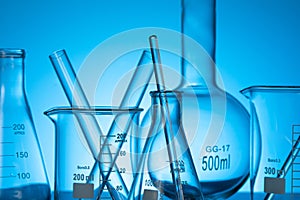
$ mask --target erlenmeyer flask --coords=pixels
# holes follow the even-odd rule
[[[30,199],[39,200],[50,199],[50,190],[42,156],[32,117],[25,93],[24,84],[24,63],[25,51],[21,49],[0,49],[0,79],[1,91],[0,95],[1,99],[0,110],[0,125],[1,123],[0,135],[0,199]]]
[[[249,174],[250,138],[249,133],[249,114],[245,108],[231,95],[219,87],[216,82],[216,71],[214,62],[215,44],[215,2],[210,0],[182,0],[183,9],[182,16],[182,46],[182,81],[180,85],[176,90],[181,93],[181,104],[178,118],[181,119],[181,122],[193,160],[194,165],[201,185],[201,189],[205,199],[215,199],[228,197],[236,192],[244,183],[247,179]],[[166,161],[162,162],[156,160],[164,160],[167,151],[160,151],[165,144],[165,141],[161,139],[159,131],[152,145],[148,163],[148,169],[153,183],[162,180],[166,183],[172,183],[172,179],[170,179],[170,172],[163,170]],[[184,155],[185,151],[178,148],[178,152]],[[191,186],[192,182],[187,181],[182,183]],[[172,196],[161,189],[168,197]],[[187,167],[183,161],[182,168]],[[162,152],[159,154],[154,154],[154,152]],[[219,84],[222,83],[220,78]],[[159,159],[159,155],[163,158]],[[188,173],[187,169],[184,173]]]
[[[195,169],[194,163],[190,158],[190,151],[188,148],[187,142],[182,124],[181,115],[181,93],[179,92],[165,91],[167,92],[151,92],[152,100],[152,124],[155,128],[153,133],[151,134],[155,141],[161,141],[154,144],[150,150],[149,158],[151,161],[148,165],[150,176],[154,185],[165,195],[173,199],[176,197],[175,185],[173,182],[170,170],[169,156],[167,152],[167,145],[173,145],[176,149],[177,154],[176,159],[178,169],[174,169],[180,171],[180,178],[183,191],[185,198],[202,199],[201,189]],[[170,117],[173,135],[169,144],[166,143],[165,134],[166,129],[164,127],[168,124],[165,124],[166,120],[162,114],[161,109],[160,99],[162,96],[167,100],[170,113]]]

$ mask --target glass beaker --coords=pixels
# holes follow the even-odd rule
[[[21,49],[0,49],[0,85],[1,89],[0,96],[0,125],[1,123],[0,135],[0,199],[30,199],[39,200],[50,199],[50,188],[40,148],[29,105],[26,96],[24,82],[24,66],[25,50]]]
[[[78,121],[78,115],[94,116],[102,130],[104,135],[99,135],[99,146],[102,146],[101,137],[105,137],[114,119],[118,116],[118,122],[115,133],[112,137],[114,142],[107,144],[110,146],[111,154],[119,153],[116,163],[116,166],[111,173],[116,173],[117,169],[120,173],[123,179],[114,179],[115,176],[110,176],[105,188],[101,195],[100,199],[127,199],[127,193],[131,186],[133,175],[130,159],[130,148],[129,142],[130,134],[126,134],[133,131],[138,119],[136,114],[143,110],[136,108],[98,107],[85,108],[73,107],[56,107],[45,112],[55,125],[55,157],[55,199],[65,200],[70,199],[96,199],[99,192],[98,189],[102,183],[102,178],[99,172],[99,166],[95,165],[95,160],[93,155],[86,142]],[[101,157],[112,156],[104,153],[99,152],[98,161],[101,162]],[[130,118],[131,126],[129,130],[124,130]],[[122,149],[118,149],[118,142],[124,141]],[[123,188],[120,182],[124,180],[126,188]],[[104,167],[105,168],[106,163],[101,163]],[[98,168],[93,170],[93,166]]]
[[[299,133],[300,117],[300,87],[286,86],[253,86],[244,89],[240,92],[249,99],[251,116],[251,158],[250,179],[251,199],[291,199],[297,192],[299,197],[299,189],[295,191],[297,185],[295,180],[300,177],[300,173],[296,171],[300,169],[294,160],[298,155],[297,151],[299,139],[298,137]],[[296,169],[292,170],[293,166]],[[294,188],[294,195],[292,192]]]
[[[226,198],[238,191],[247,179],[249,174],[250,138],[249,123],[249,114],[242,104],[234,97],[222,89],[222,80],[219,74],[219,80],[217,85],[216,80],[216,69],[214,61],[215,47],[215,1],[207,0],[182,0],[182,76],[181,84],[174,91],[181,94],[180,103],[180,111],[172,114],[177,115],[177,120],[180,119],[181,134],[184,134],[189,147],[186,151],[190,151],[200,184],[205,199],[213,199]],[[167,155],[165,141],[159,136],[164,134],[158,133],[153,142],[149,156],[148,167],[152,183],[158,183],[160,179],[171,185],[170,172],[165,167]],[[171,191],[166,192],[163,188],[165,185],[161,187],[156,184],[156,187],[170,199],[173,195]],[[182,162],[181,174],[190,172],[184,168],[189,166],[188,162]],[[182,186],[188,188],[193,184],[187,179],[183,179]],[[180,141],[178,141],[179,146],[178,150],[184,158],[185,150],[180,148]],[[172,103],[171,98],[177,98],[176,95],[167,95]],[[150,155],[154,152],[162,152],[156,156]],[[158,158],[165,162],[157,162]],[[185,195],[188,194],[189,190],[186,190]],[[146,123],[143,120],[142,125]],[[162,64],[164,59],[162,56]]]

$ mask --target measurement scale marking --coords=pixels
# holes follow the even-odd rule
[[[101,162],[100,160],[100,163],[106,164],[110,164],[112,162],[105,161],[107,162]]]
[[[106,146],[112,146],[112,144],[101,144],[99,145]]]
[[[111,137],[116,137],[116,135],[102,135],[99,137],[108,137],[106,138]]]
[[[103,182],[108,182],[112,180],[110,179],[106,180],[108,181],[103,180],[99,180]]]
[[[0,176],[0,178],[15,178],[16,176],[9,175],[7,176]]]
[[[15,168],[17,166],[0,166],[0,168]]]
[[[15,142],[0,142],[2,144],[13,144]]]
[[[0,155],[0,157],[14,157],[16,155],[11,155],[7,154],[9,155]]]
[[[103,172],[108,172],[110,171],[103,170]],[[111,172],[116,172],[116,170],[112,170]]]
[[[102,154],[108,154],[106,155],[117,154],[115,153],[103,153],[105,152],[101,153]]]
[[[108,135],[105,137],[116,137],[116,135]]]

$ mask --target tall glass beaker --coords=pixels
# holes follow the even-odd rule
[[[28,199],[41,200],[50,199],[50,189],[39,144],[30,109],[26,96],[24,84],[24,65],[25,51],[22,49],[0,49],[0,85],[1,89],[0,96],[0,123],[1,127],[0,132],[0,199]]]
[[[181,94],[179,116],[186,138],[193,160],[193,164],[196,170],[204,197],[206,199],[213,199],[226,198],[238,191],[247,179],[249,174],[249,137],[249,114],[239,101],[220,87],[216,82],[216,67],[214,62],[215,46],[215,1],[207,0],[182,0],[182,78],[180,86],[174,90]],[[150,156],[148,163],[149,172],[154,183],[158,181],[160,177],[170,177],[170,171],[164,170],[164,165],[167,160],[163,163],[156,162],[159,156]],[[158,136],[153,141],[151,152],[159,151],[159,148],[165,146],[165,141]],[[188,181],[182,183],[184,187],[190,183]],[[177,150],[184,155],[184,151],[179,148]],[[168,197],[172,197],[172,194],[165,193]],[[163,161],[166,155],[161,153]],[[166,178],[166,182],[171,183],[170,179]],[[167,98],[176,98],[171,95]],[[182,162],[182,170],[185,166]],[[154,162],[155,168],[152,167]]]
[[[55,126],[55,186],[54,191],[55,195],[55,199],[59,200],[82,199],[127,199],[127,194],[130,189],[134,173],[131,166],[129,140],[130,136],[129,132],[133,131],[133,127],[137,125],[137,114],[143,109],[135,108],[99,107],[57,107],[48,110],[44,113],[51,119]],[[94,116],[104,134],[99,136],[99,146],[103,147],[102,139],[106,137],[112,123],[118,116],[118,123],[115,127],[114,134],[109,137],[112,137],[109,144],[111,152],[99,152],[98,163],[104,166],[94,165],[95,159],[84,137],[84,133],[80,126],[78,119],[78,115],[85,116]],[[101,157],[111,156],[118,153],[118,158],[109,178],[106,183],[103,182],[103,177],[99,174],[99,169],[104,169],[111,163],[100,163],[102,161]],[[97,197],[100,184],[105,184],[104,188],[101,197]],[[123,140],[124,143],[121,149],[118,149],[118,144]],[[118,171],[122,177],[118,180],[118,176],[114,176]],[[128,129],[128,120],[132,126]],[[92,168],[97,166],[97,170]]]
[[[294,181],[300,178],[300,173],[298,172],[300,168],[297,164],[298,148],[299,139],[300,111],[300,87],[276,86],[254,86],[243,89],[241,93],[249,99],[251,116],[251,165],[250,169],[251,195],[251,199],[291,199],[297,192],[299,197],[299,190],[292,190],[300,186],[299,181]]]

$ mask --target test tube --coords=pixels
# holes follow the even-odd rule
[[[151,61],[151,57],[150,52],[145,50],[143,52],[128,86],[119,106],[121,107],[130,106],[139,107],[147,88],[153,73],[153,67]],[[118,123],[119,118],[117,116],[110,127],[106,138],[103,145],[105,146],[111,142],[108,141],[114,137],[110,137],[114,134],[114,131],[119,122]],[[106,170],[105,168],[106,174],[103,179],[103,182],[106,182],[109,178],[110,175],[112,171],[112,166],[114,165],[110,165]],[[129,128],[130,124],[130,119],[127,123],[126,128],[124,129],[126,134]],[[99,195],[100,197],[102,191],[104,191],[100,189],[104,188],[104,184],[100,185]],[[120,150],[123,144],[124,143],[117,143],[119,144],[118,149]],[[117,157],[115,157],[112,162],[111,164],[115,164]],[[130,105],[130,103],[129,99],[130,99],[132,100],[130,101],[135,103],[135,105]],[[134,95],[134,99],[132,99],[133,95],[133,93],[137,93]],[[118,156],[118,151],[117,154]]]
[[[89,103],[79,81],[78,81],[74,70],[69,59],[65,50],[58,50],[51,54],[49,57],[57,75],[63,88],[67,98],[69,102],[72,107],[80,107],[91,108]],[[75,114],[78,121],[88,145],[95,159],[97,160],[99,159],[100,145],[100,137],[103,133],[98,125],[97,121],[93,115],[85,115]],[[115,175],[121,180],[120,183],[124,189],[123,191],[127,197],[128,191],[121,176],[117,170]],[[112,190],[111,187],[107,187],[111,196],[115,194]],[[102,171],[100,171],[101,175],[104,176]],[[113,159],[111,156],[109,159]]]
[[[162,115],[166,123],[164,127],[165,131],[165,136],[167,144],[168,152],[170,163],[170,168],[172,176],[172,178],[176,188],[176,200],[180,200],[184,199],[184,197],[180,176],[180,167],[178,166],[176,149],[174,145],[172,143],[172,138],[174,138],[174,133],[172,129],[170,114],[167,98],[166,98],[162,95],[160,99],[160,102],[162,110]],[[165,85],[163,73],[162,68],[161,59],[158,44],[158,40],[156,35],[153,35],[149,37],[150,46],[152,57],[154,68],[154,70],[156,81],[157,90],[160,92],[164,92],[165,90]]]

